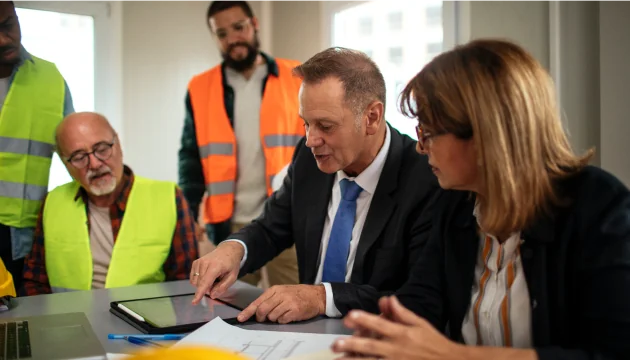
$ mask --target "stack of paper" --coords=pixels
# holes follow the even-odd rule
[[[173,346],[187,346],[196,345],[213,346],[231,350],[257,360],[304,359],[315,360],[332,359],[339,356],[332,353],[329,349],[335,340],[348,335],[281,332],[248,330],[229,325],[218,317],[187,336]]]

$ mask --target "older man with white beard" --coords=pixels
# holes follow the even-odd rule
[[[123,162],[123,155],[117,134],[106,119],[100,114],[86,112],[69,115],[59,125],[55,134],[57,150],[74,181],[56,188],[47,195],[38,218],[32,250],[25,261],[23,294],[35,295],[44,293],[118,287],[188,278],[193,261],[198,257],[194,223],[190,209],[181,191],[175,183],[148,179],[134,174]]]

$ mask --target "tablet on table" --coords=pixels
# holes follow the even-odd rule
[[[193,294],[180,295],[110,302],[110,312],[111,312],[144,333],[153,334],[180,333],[189,332],[198,328],[217,317],[229,323],[237,323],[236,317],[242,309],[222,301],[212,299],[205,295],[199,305],[192,305]]]

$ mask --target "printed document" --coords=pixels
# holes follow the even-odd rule
[[[242,354],[254,360],[277,360],[311,354],[331,354],[329,348],[335,340],[349,335],[283,332],[248,330],[229,325],[219,318],[215,319],[191,333],[173,346],[182,346],[203,345],[229,349]]]

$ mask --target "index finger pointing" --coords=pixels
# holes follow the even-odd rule
[[[272,297],[276,292],[270,289],[267,290],[256,299],[240,313],[237,317],[238,321],[243,322],[247,320],[256,313],[258,306],[268,299]]]
[[[197,281],[197,289],[193,301],[192,300],[193,305],[197,305],[206,293],[210,291],[212,288],[219,275],[217,271],[214,268],[210,267],[204,274],[197,276],[201,278]]]

